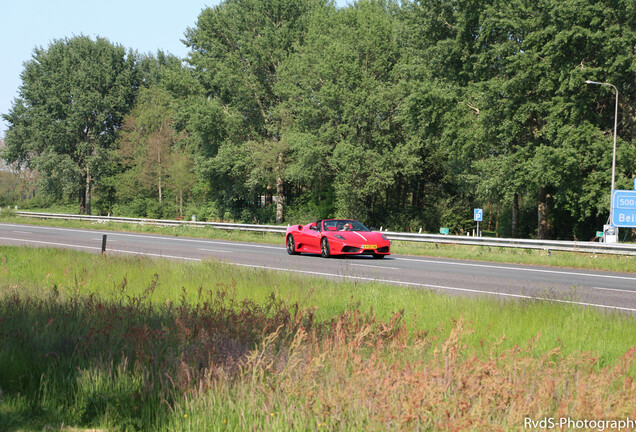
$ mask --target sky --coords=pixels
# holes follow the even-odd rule
[[[3,1],[0,14],[0,114],[8,113],[15,98],[19,97],[20,78],[25,62],[30,60],[36,47],[48,48],[52,41],[85,34],[93,39],[97,36],[106,38],[112,43],[143,53],[156,53],[159,49],[182,58],[187,57],[187,47],[181,42],[188,27],[194,27],[201,11],[207,7],[217,5],[220,0],[180,0],[176,1],[158,0],[21,0],[17,1]],[[0,136],[4,137],[8,124],[1,118],[0,125]],[[339,6],[346,1],[336,1]]]

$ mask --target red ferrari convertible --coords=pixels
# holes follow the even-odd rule
[[[355,220],[339,219],[326,219],[304,225],[293,225],[286,230],[286,244],[287,252],[291,255],[302,253],[320,254],[324,257],[329,257],[333,255],[371,255],[375,258],[381,259],[390,254],[390,241],[383,233],[372,231],[361,223]]]

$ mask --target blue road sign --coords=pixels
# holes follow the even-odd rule
[[[483,219],[483,209],[479,208],[475,209],[474,210],[474,221],[482,221]]]
[[[636,190],[632,191],[628,190],[614,190],[612,196],[613,211],[611,223],[612,226],[617,227],[636,228]]]

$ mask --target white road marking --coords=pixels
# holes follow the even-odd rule
[[[615,288],[595,287],[590,287],[591,289],[595,289],[599,290],[608,291],[622,292],[636,294],[636,290],[617,289]]]
[[[627,280],[631,280],[636,281],[636,277],[610,275],[574,272],[570,271],[564,271],[544,269],[527,268],[492,265],[472,263],[452,262],[422,259],[398,258],[396,256],[395,260],[409,261],[427,263],[447,265],[468,266],[475,267],[490,268],[502,270],[509,270],[533,272],[543,273],[558,274],[576,276],[592,277]]]
[[[41,244],[74,248],[82,249],[86,249],[97,250],[101,251],[101,247],[86,246],[52,242],[30,240],[9,238],[4,237],[0,237],[0,240],[11,240],[20,242]],[[185,260],[198,261],[203,261],[199,258],[193,258],[178,256],[167,255],[144,252],[130,251],[126,250],[114,249],[108,249],[107,252],[116,252],[130,254],[150,256],[164,258],[168,258]]]
[[[11,231],[14,233],[23,234],[32,234],[31,232],[21,231],[15,230]]]
[[[436,264],[489,268],[503,270],[523,271],[530,272],[554,274],[601,278],[636,281],[636,277],[599,274],[555,270],[504,266],[500,265],[442,261],[437,260],[395,257],[393,259],[397,260]],[[285,246],[271,246],[241,243],[237,242],[223,242],[211,240],[204,240],[147,235],[140,235],[108,231],[108,235],[148,239],[148,238],[172,241],[176,240],[186,242],[226,245],[274,249],[283,251]],[[87,230],[40,226],[34,225],[30,227],[35,229],[39,228],[45,230],[55,230],[86,233],[91,231]],[[1,224],[7,226],[22,227],[22,225],[12,224]],[[70,247],[78,247],[80,246],[66,245]],[[599,287],[598,289],[604,289]]]
[[[204,241],[207,243],[211,243],[215,245],[221,245],[240,246],[271,249],[283,250],[286,248],[283,246],[273,246],[257,245],[241,243],[219,242],[211,240],[209,241]]]
[[[631,308],[591,303],[531,296],[527,295],[495,292],[483,290],[435,285],[411,282],[406,282],[395,280],[391,280],[358,276],[345,275],[308,271],[279,268],[245,264],[231,263],[227,263],[229,264],[243,267],[282,271],[319,276],[324,276],[348,279],[352,279],[380,283],[385,283],[397,285],[411,286],[444,290],[456,291],[497,296],[506,297],[562,303],[569,304],[627,311],[632,312],[636,312],[636,308]]]
[[[636,312],[636,308],[630,308],[575,301],[537,297],[527,295],[495,292],[491,291],[419,283],[367,277],[309,271],[245,264],[233,263],[225,262],[228,264],[241,267],[263,269],[263,270],[280,271],[319,276],[359,280],[371,282],[436,289],[438,290],[457,291],[462,292],[514,298],[536,300],[602,308]],[[24,242],[86,249],[101,250],[99,247],[85,246],[51,242],[40,241],[0,237],[0,240],[8,240]],[[132,251],[110,249],[109,251],[139,255],[195,261],[200,262],[202,258],[193,258]]]
[[[180,260],[196,261],[199,262],[203,260],[200,258],[194,258],[179,256],[166,255],[143,252],[130,251],[122,250],[112,249],[111,252],[115,252],[131,254],[146,256],[150,256],[160,258],[168,258]]]
[[[198,248],[198,250],[204,251],[217,252],[228,253],[232,253],[231,251],[223,250],[214,249]]]
[[[101,252],[101,247],[84,246],[78,245],[68,244],[53,242],[30,240],[15,238],[0,237],[0,240],[8,240],[20,242],[30,243],[43,244],[57,246],[69,247],[74,248],[89,249],[100,250]]]
[[[215,244],[222,245],[241,246],[259,248],[276,249],[281,251],[285,249],[285,246],[270,246],[236,242],[224,242],[212,240],[206,240],[178,237],[168,237],[148,234],[146,235],[132,234],[120,232],[108,231],[106,233],[110,236],[116,236],[147,239],[159,239],[164,240],[196,243]],[[94,230],[88,230],[74,229],[54,227],[49,227],[33,225],[33,228],[37,228],[45,230],[53,230],[70,232],[89,233],[96,231]],[[5,224],[1,224],[5,226],[16,226],[20,227],[22,225]]]
[[[351,266],[366,267],[382,269],[392,269],[399,270],[399,268],[395,267],[391,267],[378,265],[374,265],[358,264],[350,264]]]

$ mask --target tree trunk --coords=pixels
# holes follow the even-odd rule
[[[412,195],[411,204],[414,208],[417,208],[419,203],[419,184],[417,184],[419,182],[416,182],[415,188],[414,186]]]
[[[276,192],[278,199],[276,206],[276,223],[280,223],[284,222],[284,195],[282,174],[283,166],[283,153],[281,152],[278,156],[278,161],[276,183]]]
[[[85,214],[85,204],[86,194],[84,189],[78,191],[80,207],[80,214]]]
[[[495,232],[497,237],[498,237],[500,217],[500,213],[501,209],[500,205],[498,203],[497,208],[496,218],[495,225]]]
[[[179,214],[182,219],[183,215],[183,210],[182,212],[183,206],[183,191],[184,190],[180,189],[179,194]]]
[[[86,170],[86,175],[85,198],[85,203],[84,214],[89,215],[91,214],[91,180],[90,169],[87,163]]]
[[[519,197],[518,193],[513,194],[512,211],[512,232],[511,237],[514,238],[518,237],[519,219]]]
[[[538,205],[537,209],[538,223],[538,238],[543,240],[548,238],[548,233],[549,229],[548,222],[548,196],[545,187],[540,186],[538,193]]]

